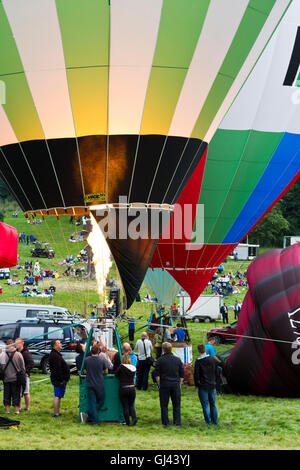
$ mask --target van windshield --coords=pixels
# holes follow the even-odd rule
[[[26,318],[35,318],[40,314],[46,315],[44,314],[49,314],[49,312],[48,310],[36,309],[28,309],[26,312]]]

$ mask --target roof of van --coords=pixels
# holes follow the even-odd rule
[[[52,308],[50,309],[57,308],[68,310],[66,307],[64,307],[53,305],[37,304],[19,303],[2,303],[1,301],[0,306],[11,307],[17,307],[36,308],[40,308],[45,309]]]

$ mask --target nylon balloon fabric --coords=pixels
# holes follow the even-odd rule
[[[283,397],[300,397],[300,245],[299,243],[282,250],[272,250],[262,255],[249,266],[247,273],[249,288],[241,310],[237,328],[238,340],[226,363],[226,375],[230,387],[234,392]]]
[[[0,268],[8,268],[16,266],[17,262],[18,242],[18,233],[16,229],[4,223],[0,223]]]

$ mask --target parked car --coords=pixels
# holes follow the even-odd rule
[[[9,279],[10,277],[10,269],[8,268],[1,268],[0,271],[0,279]]]
[[[67,364],[71,367],[75,366],[75,359],[77,355],[75,349],[77,342],[85,342],[88,335],[88,328],[82,324],[77,324],[71,321],[43,320],[33,319],[31,320],[22,320],[0,326],[0,348],[10,339],[15,340],[20,337],[24,339],[25,343],[33,357],[35,367],[40,369],[45,373],[49,373],[49,355],[51,351],[51,341],[54,339],[59,339],[63,347],[61,353]]]
[[[54,250],[50,248],[49,248],[47,243],[44,244],[40,243],[36,243],[35,246],[36,247],[32,249],[31,252],[32,257],[39,257],[52,259],[55,255]]]
[[[235,342],[236,340],[236,335],[237,321],[236,321],[232,323],[227,325],[227,326],[215,328],[210,329],[207,333],[207,339],[214,338],[216,339],[216,344],[219,344],[229,342]]]

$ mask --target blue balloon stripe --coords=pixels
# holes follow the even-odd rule
[[[238,243],[249,231],[288,185],[300,169],[300,134],[285,133],[282,139],[254,190],[237,218],[222,243]]]

